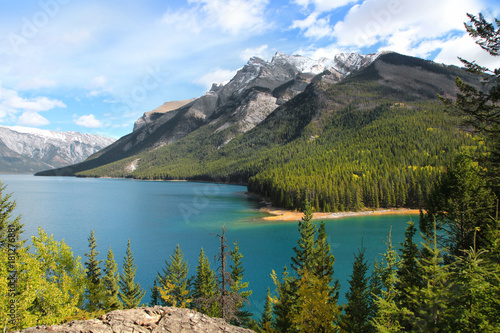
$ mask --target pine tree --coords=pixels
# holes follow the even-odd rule
[[[442,251],[437,247],[436,232],[431,240],[426,239],[422,256],[418,261],[420,267],[421,277],[423,283],[423,287],[415,286],[410,290],[413,312],[411,316],[410,323],[414,330],[422,332],[450,332],[454,331],[452,324],[453,318],[449,306],[454,303],[452,291],[454,287],[450,278],[450,266],[442,264],[444,261]]]
[[[99,256],[99,251],[96,251],[97,245],[95,235],[92,228],[90,236],[88,239],[89,245],[90,250],[84,255],[88,258],[85,263],[87,279],[86,300],[85,308],[91,312],[102,309],[103,289],[101,283],[101,270],[100,265],[102,261],[97,259],[98,254]]]
[[[273,269],[271,276],[276,287],[276,297],[273,301],[273,312],[275,319],[273,328],[280,332],[294,332],[293,327],[292,319],[297,310],[296,305],[297,293],[295,279],[289,276],[286,265],[282,274],[282,282],[278,279],[276,274]]]
[[[185,260],[179,245],[178,243],[173,256],[170,256],[170,262],[166,262],[166,267],[163,271],[163,275],[158,274],[157,281],[157,287],[160,293],[161,303],[167,306],[188,307],[191,301],[189,296],[188,281],[187,275],[188,277],[189,268],[188,264]]]
[[[295,331],[300,332],[335,332],[339,330],[338,323],[341,310],[336,303],[331,302],[330,293],[330,289],[326,279],[318,277],[308,271],[304,271],[301,275],[302,276],[297,284],[296,303],[297,311],[293,312],[291,320]]]
[[[104,276],[102,282],[104,292],[102,304],[103,304],[103,308],[107,311],[118,309],[122,308],[122,305],[118,297],[119,289],[119,280],[118,267],[115,261],[113,252],[112,252],[111,247],[108,252],[106,262],[105,260]]]
[[[457,78],[456,83],[459,92],[456,99],[443,99],[448,111],[462,117],[462,127],[468,131],[472,130],[486,139],[483,141],[488,149],[488,154],[475,157],[484,167],[483,176],[488,179],[489,185],[493,190],[497,197],[500,197],[500,68],[491,69],[481,66],[474,61],[470,62],[464,59],[459,58],[469,71],[481,77],[484,86],[479,89],[468,84]],[[469,35],[475,39],[476,44],[491,55],[496,57],[500,56],[500,20],[495,19],[493,23],[487,22],[482,14],[477,17],[471,14],[467,14],[471,23],[464,23]]]
[[[249,321],[252,317],[252,313],[248,311],[243,309],[246,303],[248,303],[248,297],[252,294],[252,290],[243,290],[249,288],[249,282],[243,282],[244,274],[244,269],[242,265],[242,260],[243,256],[239,250],[238,242],[234,242],[234,249],[230,251],[230,255],[232,259],[233,263],[230,267],[231,271],[231,278],[233,282],[231,286],[231,291],[238,294],[242,301],[237,304],[236,319],[232,321],[232,324],[249,328]]]
[[[137,267],[134,263],[134,258],[131,249],[130,239],[129,238],[123,265],[123,274],[120,274],[120,278],[119,282],[120,290],[118,294],[123,304],[125,309],[129,309],[137,307],[142,299],[145,293],[145,291],[141,289],[140,285],[134,281],[137,269]]]
[[[330,292],[331,302],[337,302],[339,294],[340,286],[338,279],[334,281],[334,269],[335,257],[331,252],[331,248],[327,238],[324,221],[322,221],[319,226],[317,238],[315,242],[315,253],[314,266],[312,273],[321,279],[324,279],[330,287]]]
[[[346,294],[347,304],[344,309],[345,313],[341,320],[341,326],[344,331],[355,333],[357,332],[362,333],[369,332],[371,328],[370,321],[372,312],[371,305],[371,296],[369,286],[370,279],[367,275],[369,267],[364,255],[366,248],[362,247],[355,256],[352,273],[349,280],[350,288]]]
[[[270,289],[268,286],[264,307],[259,324],[261,330],[266,332],[270,330],[273,324],[274,317],[273,316],[273,303],[270,291]]]
[[[442,248],[448,248],[452,255],[459,256],[463,254],[462,250],[467,250],[472,246],[474,234],[477,226],[481,230],[477,235],[478,248],[484,248],[488,243],[486,232],[492,227],[492,216],[496,207],[496,199],[494,194],[486,185],[486,179],[481,176],[481,168],[466,155],[462,154],[456,157],[448,169],[436,185],[426,202],[426,212],[420,216],[420,230],[432,240],[434,228],[434,221],[439,232],[438,243]]]
[[[220,317],[220,309],[218,304],[212,301],[218,293],[217,286],[217,282],[215,274],[211,268],[209,261],[205,254],[205,253],[202,247],[198,260],[198,264],[196,268],[196,275],[193,282],[193,290],[192,294],[195,302],[195,306],[196,310],[211,317]]]
[[[298,226],[300,235],[298,242],[298,247],[294,247],[295,257],[291,258],[292,262],[291,266],[300,277],[300,272],[304,272],[306,270],[313,272],[315,268],[316,253],[315,244],[315,236],[317,229],[315,225],[311,223],[313,216],[312,209],[308,201],[306,201],[303,209],[304,215]]]
[[[23,225],[20,221],[20,217],[12,218],[12,214],[16,206],[16,202],[11,200],[12,194],[4,194],[6,187],[0,180],[0,248],[10,247],[13,251],[24,243],[21,239],[21,235],[23,231]]]
[[[412,301],[412,296],[410,293],[411,290],[417,290],[423,287],[421,266],[417,263],[420,256],[420,252],[417,245],[413,242],[413,238],[416,232],[416,228],[413,222],[409,222],[405,232],[405,240],[402,246],[400,258],[400,265],[397,271],[397,281],[395,286],[397,293],[396,302],[400,308],[407,308],[410,312],[414,312],[416,310]],[[412,328],[406,317],[401,319],[401,323],[405,328],[406,331],[410,331]]]
[[[378,267],[377,273],[382,284],[382,288],[380,291],[380,296],[376,295],[374,304],[376,308],[376,312],[372,320],[372,324],[378,332],[401,332],[403,329],[400,322],[401,317],[407,314],[405,309],[400,309],[396,301],[398,296],[398,292],[395,286],[398,280],[396,273],[399,265],[398,256],[392,245],[391,233],[390,231],[387,240],[387,249],[383,257],[382,265]]]
[[[161,296],[159,292],[159,284],[158,286],[159,277],[158,279],[159,273],[158,275],[154,281],[153,287],[150,287],[151,293],[151,300],[149,304],[154,306],[155,305],[161,305]]]

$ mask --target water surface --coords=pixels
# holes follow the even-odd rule
[[[260,202],[244,194],[247,188],[243,186],[185,182],[142,181],[127,179],[109,179],[50,177],[36,177],[29,175],[0,175],[0,179],[7,185],[6,193],[13,193],[12,198],[17,201],[16,214],[22,216],[21,220],[25,228],[24,239],[36,234],[39,226],[58,240],[64,239],[74,252],[85,260],[84,253],[88,251],[88,238],[92,228],[95,232],[101,259],[105,260],[108,249],[112,248],[120,270],[128,239],[130,239],[138,271],[137,280],[147,292],[142,303],[150,302],[150,290],[157,272],[162,269],[178,243],[190,267],[190,274],[194,274],[201,246],[212,261],[212,268],[217,267],[214,258],[219,244],[215,234],[220,234],[225,224],[228,246],[237,241],[244,257],[245,279],[250,282],[252,292],[250,310],[259,316],[264,304],[267,287],[274,288],[270,274],[273,269],[280,275],[284,266],[288,265],[299,235],[296,222],[274,222],[261,220],[263,213],[258,212]],[[351,273],[354,254],[363,242],[370,263],[387,248],[383,241],[392,228],[392,238],[395,245],[403,241],[406,222],[412,219],[417,222],[418,216],[389,215],[352,217],[325,221],[329,241],[336,259],[335,274],[342,284],[341,303],[348,288],[347,281]]]

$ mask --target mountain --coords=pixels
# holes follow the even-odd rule
[[[264,196],[278,206],[299,209],[306,199],[312,202],[316,210],[351,210],[366,207],[418,207],[430,189],[430,185],[460,148],[465,145],[475,145],[473,138],[458,129],[457,120],[445,113],[437,95],[452,96],[456,95],[455,80],[457,76],[469,83],[480,85],[476,77],[462,69],[394,53],[370,55],[343,54],[331,59],[314,60],[279,53],[269,62],[253,57],[226,85],[216,85],[205,95],[143,126],[82,163],[40,175],[62,175],[128,177],[152,179],[185,179],[229,182],[247,184],[250,191]]]
[[[270,62],[254,57],[226,84],[215,84],[205,95],[193,100],[166,103],[166,111],[159,111],[162,107],[144,114],[135,124],[133,132],[123,137],[111,146],[92,156],[84,163],[57,170],[58,175],[71,175],[147,151],[154,150],[177,141],[203,126],[223,118],[223,123],[215,130],[219,132],[228,129],[235,132],[233,137],[249,130],[264,119],[277,108],[302,92],[316,75],[326,70],[331,72],[333,81],[338,82],[351,73],[369,65],[377,56],[376,54],[366,56],[354,53],[340,54],[332,59],[323,58],[316,60],[301,56],[290,56],[278,52]],[[175,103],[183,105],[172,111],[171,105]],[[56,173],[50,171],[42,174],[47,175]],[[227,142],[233,138],[228,137]]]
[[[96,135],[77,133],[79,132],[59,132],[19,126],[0,126],[0,173],[32,173],[53,168],[61,167],[81,162],[93,154],[115,141],[114,139],[104,137]]]

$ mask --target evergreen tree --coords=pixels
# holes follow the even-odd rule
[[[414,243],[413,239],[416,232],[416,228],[413,222],[409,222],[405,232],[405,240],[402,246],[400,258],[400,265],[397,271],[397,281],[395,286],[397,293],[396,302],[400,308],[406,308],[411,312],[415,312],[414,304],[412,300],[411,290],[417,290],[423,287],[422,274],[421,268],[418,262],[420,255],[419,247]],[[412,328],[406,317],[402,318],[401,323],[405,328],[406,331],[410,331]]]
[[[196,268],[196,275],[193,282],[193,298],[195,302],[195,309],[198,311],[211,317],[220,317],[220,309],[218,304],[212,301],[218,293],[217,286],[217,282],[215,274],[211,268],[209,261],[205,254],[205,253],[202,247],[198,260],[198,264]]]
[[[294,247],[295,257],[291,258],[292,262],[291,266],[300,277],[300,272],[304,272],[306,270],[313,272],[315,268],[316,253],[315,244],[315,235],[317,230],[316,226],[312,222],[313,215],[312,213],[312,209],[308,201],[306,201],[303,210],[304,215],[298,226],[300,235],[298,242],[298,247]]]
[[[111,247],[108,252],[106,262],[105,260],[104,276],[102,279],[102,285],[104,290],[103,301],[102,299],[103,308],[107,311],[118,309],[120,309],[122,305],[118,297],[119,289],[119,280],[118,267],[115,261],[113,252],[112,252]]]
[[[102,261],[97,259],[98,254],[99,256],[99,251],[96,250],[97,246],[95,235],[92,228],[90,235],[88,239],[89,245],[90,250],[84,255],[88,258],[85,263],[87,279],[86,297],[86,301],[85,307],[88,311],[92,312],[97,310],[102,309],[103,289],[101,283],[101,270],[100,265]]]
[[[239,250],[238,242],[234,242],[234,249],[230,251],[230,255],[232,259],[233,263],[230,267],[231,271],[231,278],[233,282],[231,286],[231,291],[238,294],[243,301],[237,304],[236,319],[232,321],[232,324],[249,328],[249,321],[252,317],[252,313],[246,310],[244,310],[245,302],[249,303],[248,302],[248,297],[252,294],[252,290],[243,290],[249,288],[249,282],[243,282],[244,274],[244,269],[242,265],[242,260],[243,256]]]
[[[391,233],[390,231],[387,240],[387,251],[383,256],[382,265],[377,267],[378,269],[376,273],[381,282],[382,288],[380,291],[380,296],[375,296],[376,313],[372,319],[372,324],[378,332],[401,332],[403,329],[400,322],[402,316],[408,315],[406,309],[398,307],[396,300],[398,297],[398,292],[395,286],[398,280],[397,275],[398,266],[399,266],[398,256],[392,245]]]
[[[24,243],[20,237],[23,231],[23,226],[20,221],[20,217],[12,218],[12,214],[16,206],[16,202],[11,200],[12,194],[4,194],[6,187],[0,180],[0,248],[10,247],[13,251]]]
[[[144,296],[145,292],[140,286],[139,284],[134,281],[137,269],[137,267],[134,263],[134,258],[131,249],[130,239],[129,238],[123,265],[123,273],[119,276],[120,278],[119,283],[120,289],[118,294],[122,302],[125,309],[130,309],[139,306],[140,302]]]
[[[270,293],[270,289],[268,286],[264,307],[259,324],[261,331],[267,332],[270,331],[273,324],[274,317],[273,316],[273,303],[272,298]]]
[[[321,278],[313,274],[306,270],[301,275],[301,277],[297,284],[296,301],[295,305],[297,310],[292,313],[291,321],[295,331],[304,333],[311,332],[337,332],[339,329],[338,325],[341,309],[336,303],[331,301],[329,285],[325,278]]]
[[[276,291],[277,295],[273,302],[273,312],[275,319],[273,328],[280,332],[295,332],[293,326],[292,319],[297,310],[296,307],[297,301],[296,286],[295,279],[289,276],[286,265],[282,274],[282,282],[278,279],[276,274],[273,269],[271,276],[276,287]]]
[[[500,331],[500,268],[486,260],[486,250],[479,250],[471,248],[467,251],[465,256],[457,258],[456,265],[454,269],[453,279],[455,284],[455,292],[454,294],[458,296],[451,309],[452,315],[454,319],[453,327],[455,331],[464,332],[495,332]]]
[[[486,185],[486,179],[481,176],[481,168],[468,157],[462,154],[456,157],[453,163],[439,181],[426,202],[426,213],[421,213],[420,222],[420,230],[432,240],[434,221],[439,232],[438,242],[441,247],[448,248],[452,255],[459,256],[463,254],[462,250],[468,250],[472,245],[476,227],[480,228],[477,238],[479,248],[484,248],[488,243],[487,232],[491,227],[493,222],[492,217],[496,207],[496,198],[494,194]]]
[[[462,126],[469,132],[471,128],[485,139],[485,144],[488,149],[488,155],[476,156],[477,160],[484,166],[483,174],[488,180],[489,184],[497,196],[500,197],[500,68],[490,69],[479,65],[475,61],[471,62],[460,58],[469,71],[481,77],[484,86],[479,89],[457,78],[456,82],[459,92],[455,100],[447,99],[443,100],[449,111],[462,117]],[[487,22],[482,14],[477,17],[471,14],[467,14],[471,23],[464,23],[469,35],[475,39],[476,44],[492,56],[500,57],[500,21],[496,18],[493,23]]]
[[[450,332],[454,331],[452,323],[453,319],[450,307],[454,302],[454,297],[452,291],[454,287],[450,278],[450,266],[444,264],[442,252],[437,246],[436,235],[435,233],[432,240],[426,239],[422,256],[418,261],[420,268],[422,282],[423,286],[413,286],[410,291],[413,312],[410,316],[410,324],[414,330],[422,332]]]
[[[341,320],[341,328],[347,332],[356,333],[356,332],[363,333],[369,332],[371,328],[370,321],[372,312],[371,307],[371,296],[369,286],[370,279],[367,274],[369,269],[368,264],[365,258],[365,252],[366,248],[362,247],[355,256],[352,273],[349,280],[350,288],[346,294],[347,304],[344,309],[345,313]]]
[[[170,262],[166,262],[166,267],[163,271],[163,275],[158,274],[157,281],[157,287],[159,290],[162,304],[168,306],[187,307],[191,301],[189,297],[188,280],[187,275],[188,277],[189,268],[188,264],[185,260],[179,245],[178,243],[173,256],[170,256]]]
[[[154,281],[153,287],[150,288],[151,292],[151,300],[149,304],[154,306],[155,305],[161,305],[161,296],[159,292],[159,287],[158,283],[159,277],[158,279],[159,273],[158,275]]]
[[[335,258],[331,251],[331,247],[328,241],[324,222],[322,221],[319,226],[317,238],[315,242],[315,253],[314,268],[312,272],[315,275],[319,278],[326,281],[330,288],[330,292],[331,302],[337,302],[339,294],[340,286],[338,279],[334,280],[334,268]]]

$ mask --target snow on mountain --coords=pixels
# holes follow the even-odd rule
[[[152,136],[158,138],[152,147],[157,148],[177,141],[207,122],[217,124],[217,131],[221,131],[231,127],[233,135],[250,130],[262,121],[277,108],[304,91],[316,76],[325,72],[330,72],[330,83],[339,82],[351,73],[370,65],[380,54],[363,55],[354,53],[344,53],[336,55],[332,58],[313,59],[297,55],[287,55],[278,51],[270,61],[255,57],[250,58],[246,65],[239,69],[234,77],[227,83],[213,85],[209,92],[193,101],[167,113],[152,111],[144,114],[134,125],[134,136],[126,139],[128,143],[124,144],[123,151],[129,151],[132,147],[144,144]]]
[[[0,139],[7,148],[20,155],[43,163],[49,167],[46,168],[63,166],[82,162],[91,155],[114,142],[114,139],[103,137],[98,135],[84,134],[77,132],[58,132],[27,127],[17,126],[0,126]]]

